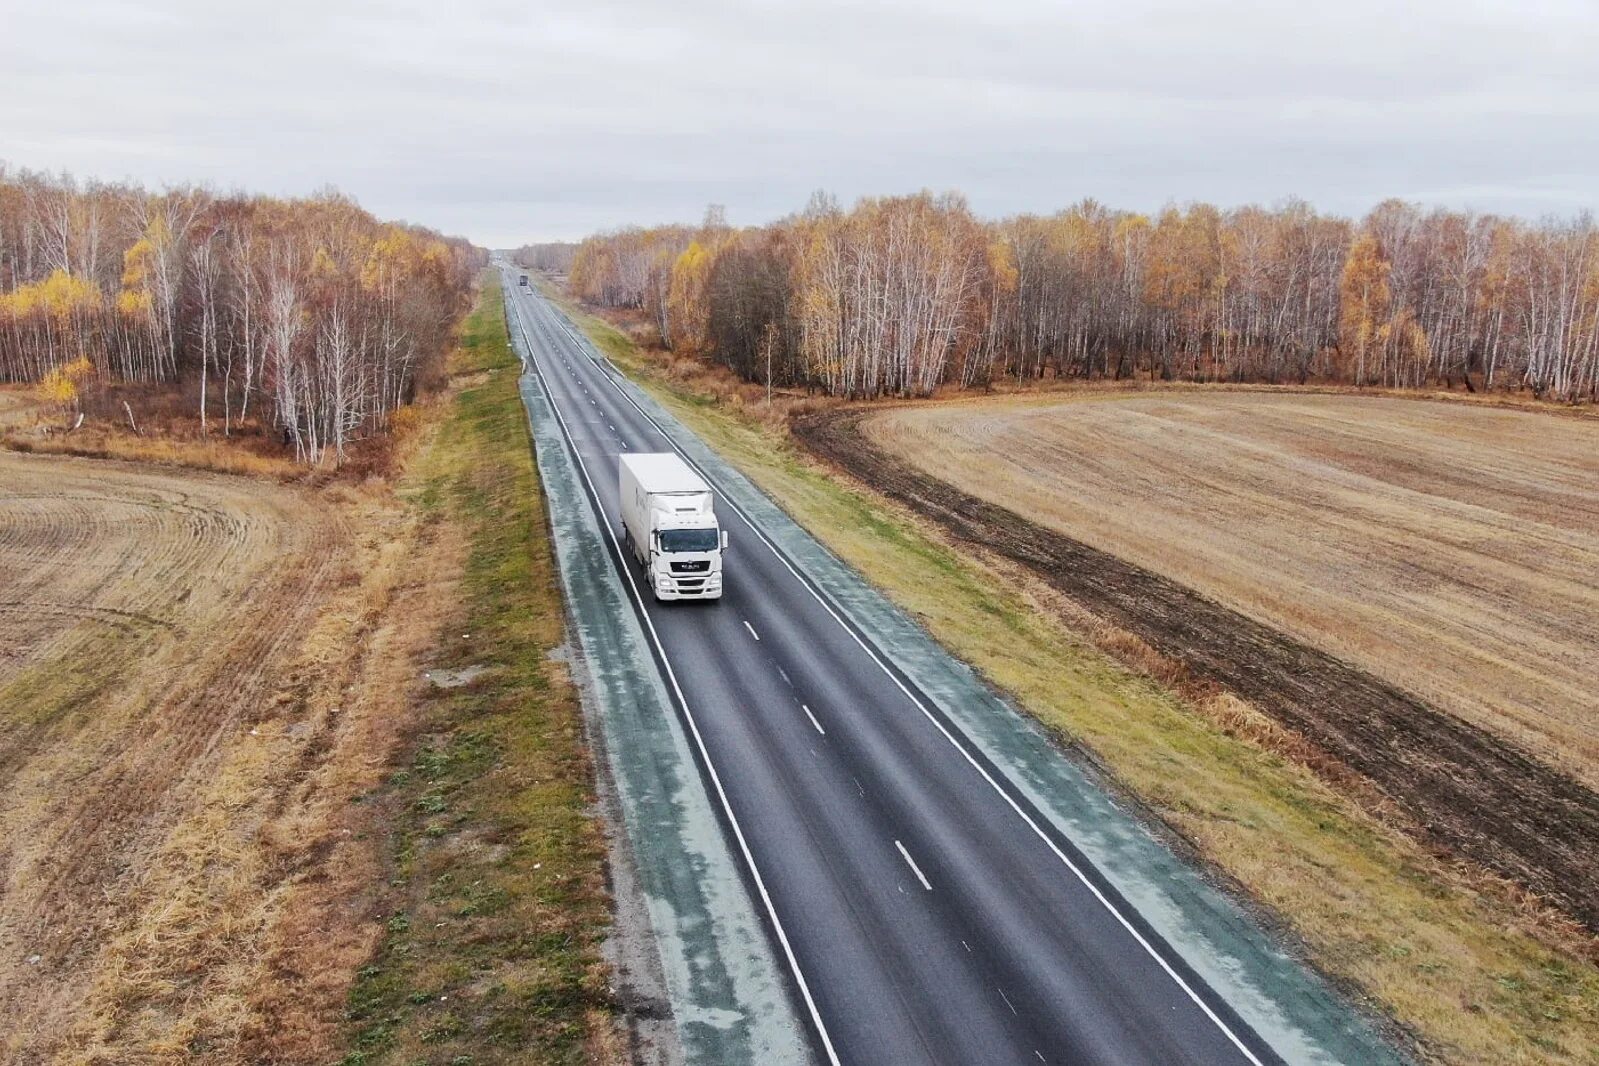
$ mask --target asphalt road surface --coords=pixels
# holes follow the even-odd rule
[[[621,562],[616,457],[626,451],[671,451],[673,446],[575,340],[564,320],[535,292],[517,287],[512,274],[506,286],[513,330],[521,330],[614,541],[608,544],[643,616],[718,803],[793,983],[820,1061],[858,1064],[1273,1063],[1278,1058],[1146,928],[1071,846],[819,597],[720,493],[716,510],[731,539],[721,602],[655,603],[636,564]]]

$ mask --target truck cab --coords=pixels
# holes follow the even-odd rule
[[[643,569],[656,600],[720,599],[723,591],[723,559],[729,541],[714,512],[714,497],[706,482],[675,453],[626,453],[619,457],[619,480],[624,536],[632,556]]]

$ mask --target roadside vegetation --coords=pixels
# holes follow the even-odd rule
[[[1592,942],[1496,883],[1428,852],[1301,762],[1293,737],[1254,709],[1223,692],[1184,686],[1181,672],[1138,639],[1092,618],[1019,569],[965,550],[897,505],[807,458],[788,433],[789,418],[827,403],[780,389],[769,404],[764,389],[680,354],[638,346],[627,332],[565,304],[602,350],[823,541],[975,668],[1128,793],[1224,880],[1232,883],[1321,968],[1409,1036],[1428,1060],[1458,1063],[1591,1063],[1599,1040],[1599,974],[1592,962]],[[650,324],[624,315],[615,320],[647,337]]]
[[[558,657],[565,631],[561,595],[517,381],[520,365],[508,345],[499,281],[490,271],[450,369],[458,386],[435,445],[416,464],[401,491],[429,522],[451,526],[466,548],[459,615],[442,636],[429,666],[436,683],[421,705],[420,734],[412,759],[368,800],[396,811],[389,845],[392,868],[382,947],[357,980],[350,997],[351,1047],[345,1063],[474,1062],[606,1062],[624,1058],[611,1028],[607,968],[598,951],[609,925],[602,831],[593,812],[594,794],[577,693]]]
[[[204,454],[163,448],[158,463],[0,452],[0,860],[0,1061],[143,1062],[616,1062],[601,941],[610,926],[603,853],[577,699],[560,660],[562,608],[495,278],[488,277],[434,400],[399,412],[382,467],[291,473],[292,455],[260,470],[213,438]],[[0,430],[33,416],[35,392],[0,391]],[[111,454],[129,454],[145,437],[108,437]]]

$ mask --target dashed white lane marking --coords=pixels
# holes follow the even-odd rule
[[[802,708],[812,724],[819,734],[825,735],[825,731],[808,706],[801,703]]]
[[[961,942],[966,951],[970,954],[971,949],[968,943],[962,938]]]
[[[851,628],[822,594],[756,525],[747,513],[724,494],[724,499],[745,522],[750,530],[910,701],[1115,920],[1224,1035],[1252,1066],[1264,1066],[1261,1060],[1172,965],[1044,830],[1007,789],[975,759],[965,744],[952,733],[890,668],[860,633]],[[670,440],[663,428],[616,380],[621,372],[613,371],[616,377],[606,374],[606,382],[665,437]],[[674,446],[674,450],[705,478],[711,480],[706,472]],[[557,321],[575,343],[580,343],[569,327]]]
[[[750,624],[748,620],[744,620],[743,624],[755,640],[759,641],[760,637],[752,625]]]
[[[707,770],[715,793],[728,820],[735,840],[756,888],[820,1039],[829,1065],[841,1066],[841,1062],[763,878],[707,748],[692,710],[646,608],[643,596],[630,568],[624,565],[629,587],[651,640],[662,659],[665,675],[684,712],[703,764]],[[547,380],[535,363],[533,368],[570,448],[592,499],[598,504],[599,496],[570,428],[562,414]],[[625,563],[626,557],[614,530],[607,524],[605,528],[618,559]],[[518,312],[517,324],[531,359],[532,343],[522,316]]]
[[[1240,1052],[1252,1066],[1263,1066],[1260,1059],[1239,1037],[1121,912],[1043,830],[1007,790],[975,760],[964,744],[928,711],[926,707],[893,672],[859,634],[851,628],[821,594],[756,526],[752,519],[732,501],[728,501],[749,526],[754,534],[790,572],[807,592],[820,604],[917,708],[1059,860],[1090,892],[1096,899]],[[839,1060],[806,981],[780,922],[734,817],[735,833],[747,864],[752,870],[764,904],[777,929],[779,940],[789,964],[797,979],[806,1006],[819,1031],[829,1062],[837,1064]],[[665,437],[665,432],[652,416],[630,396],[610,374],[605,374],[605,381]],[[582,343],[569,325],[557,314],[555,324],[581,349]],[[518,326],[531,355],[531,342],[519,313]],[[540,378],[551,406],[556,407],[554,397],[540,373]],[[715,781],[720,800],[726,810],[726,798],[719,781]],[[696,741],[709,762],[696,728]],[[1034,1052],[1040,1062],[1048,1062],[1039,1050]],[[643,604],[635,589],[635,596],[642,611]],[[592,356],[591,361],[598,367],[601,360]],[[717,774],[712,766],[711,773],[714,781]],[[533,303],[534,294],[529,292],[529,302]],[[669,678],[676,688],[676,677]],[[557,420],[562,418],[557,407]]]
[[[1005,993],[1002,988],[996,987],[996,990],[1013,1015],[1013,1016],[1020,1016],[1013,1004]]]
[[[896,839],[894,844],[925,890],[931,891],[932,887],[901,842]]]
[[[856,777],[852,776],[852,781],[855,783],[859,793],[864,799],[865,795],[864,788]]]
[[[792,681],[780,665],[777,669],[783,681],[791,687],[792,687]]]

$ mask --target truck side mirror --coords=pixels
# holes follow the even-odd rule
[[[649,536],[649,550],[652,555],[658,553],[658,534],[652,530]]]
[[[725,553],[729,546],[729,533],[724,529],[721,533],[721,548]]]

